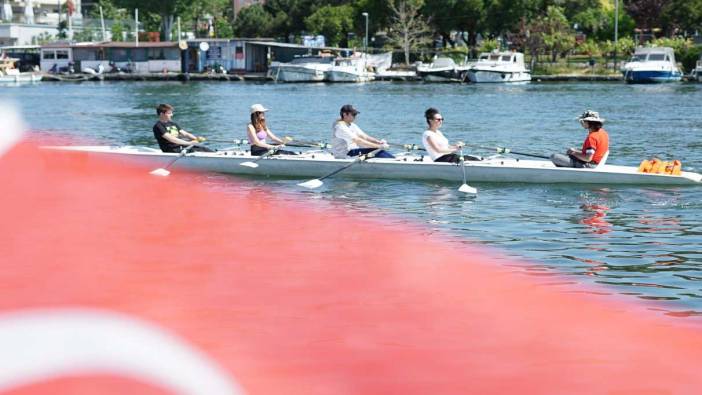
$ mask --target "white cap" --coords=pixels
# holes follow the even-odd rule
[[[264,112],[269,111],[263,105],[259,104],[255,104],[251,106],[250,110],[251,114],[258,112]]]

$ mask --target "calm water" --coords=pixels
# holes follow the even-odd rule
[[[69,134],[106,144],[154,144],[151,133],[156,103],[169,102],[176,107],[174,120],[186,128],[214,139],[243,138],[250,104],[261,103],[270,108],[268,122],[276,134],[328,141],[329,128],[341,105],[353,102],[360,110],[359,125],[370,133],[395,142],[418,143],[424,127],[423,112],[427,106],[438,107],[446,120],[443,130],[450,138],[487,146],[504,146],[544,154],[581,144],[585,134],[574,118],[585,109],[600,110],[612,139],[609,164],[636,164],[655,155],[665,159],[681,159],[684,169],[702,171],[702,119],[699,108],[702,98],[702,84],[634,86],[615,83],[526,84],[516,86],[389,83],[359,85],[214,83],[86,83],[78,85],[43,83],[37,85],[0,87],[0,98],[17,101],[33,133],[48,137]],[[702,315],[702,187],[679,188],[480,184],[478,198],[468,198],[457,192],[458,184],[418,182],[329,180],[322,189],[310,193],[294,186],[299,180],[247,180],[244,188],[267,188],[282,192],[282,196],[335,201],[368,216],[380,210],[392,215],[390,221],[424,223],[429,232],[457,236],[458,242],[480,242],[514,256],[526,258],[535,264],[514,269],[530,275],[547,276],[559,273],[574,282],[600,284],[603,291],[640,299],[647,307],[685,318]],[[230,193],[241,193],[241,186],[232,187],[230,176],[202,176],[202,181]]]

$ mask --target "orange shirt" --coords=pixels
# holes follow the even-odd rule
[[[581,151],[583,155],[587,155],[586,151],[594,148],[595,152],[592,158],[591,162],[598,164],[604,155],[609,149],[609,138],[607,132],[602,128],[597,130],[589,133],[583,144],[582,150]]]

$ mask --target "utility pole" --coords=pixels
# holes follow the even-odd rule
[[[619,0],[615,0],[615,11],[614,32],[614,69],[616,72],[617,64],[617,53],[618,31],[618,18]]]
[[[362,14],[365,18],[365,27],[364,46],[364,53],[367,53],[368,39],[368,19],[369,15],[368,12],[363,12]]]

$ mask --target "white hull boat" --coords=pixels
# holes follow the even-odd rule
[[[477,63],[468,70],[468,77],[472,83],[496,83],[519,82],[526,82],[531,81],[531,75],[530,71],[526,69],[524,62],[524,54],[516,52],[494,52],[490,53],[485,53],[481,54]]]
[[[359,57],[341,58],[335,60],[333,64],[326,73],[326,79],[330,82],[367,82],[375,79],[375,73],[368,71],[369,63],[367,62],[366,55],[364,53]]]
[[[524,160],[507,157],[493,157],[480,161],[466,161],[465,166],[468,182],[512,183],[596,184],[619,185],[702,185],[702,175],[691,172],[684,172],[680,175],[651,174],[638,172],[638,166],[601,165],[594,169],[560,168],[545,160]],[[181,158],[170,167],[172,171],[182,170],[212,172],[256,176],[307,178],[321,177],[350,163],[353,159],[334,159],[332,155],[323,151],[311,151],[295,156],[274,156],[263,158],[249,155],[248,151],[222,151],[211,153],[191,153]],[[379,179],[398,179],[461,182],[463,176],[459,165],[431,162],[429,158],[410,154],[404,154],[395,159],[374,158],[350,167],[346,171],[339,173],[337,177]],[[180,154],[164,153],[157,149],[133,146],[64,146],[44,148],[85,153],[97,156],[108,157],[128,163],[141,165],[151,169],[165,166]],[[253,168],[240,164],[257,160],[258,167]]]
[[[42,80],[43,76],[37,73],[22,73],[12,74],[13,73],[5,75],[0,75],[0,83],[15,83],[34,82],[38,82]]]
[[[623,66],[621,70],[627,83],[648,83],[677,82],[682,80],[682,73],[676,63],[673,49],[668,47],[654,47],[652,48],[637,48],[632,59]]]
[[[468,70],[471,66],[463,65],[457,65],[451,58],[439,57],[430,64],[424,64],[417,66],[416,74],[421,77],[424,81],[433,82],[462,82],[466,80]]]
[[[326,77],[326,72],[332,67],[333,57],[311,56],[313,57],[303,57],[297,58],[288,63],[273,62],[269,69],[269,77],[275,81],[286,82],[323,82]]]
[[[0,83],[12,83],[35,82],[41,81],[43,77],[40,73],[28,72],[21,72],[13,65],[19,60],[14,58],[2,58],[0,61]]]

